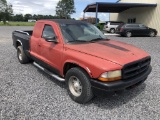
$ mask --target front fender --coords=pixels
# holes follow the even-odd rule
[[[93,78],[92,73],[88,66],[87,66],[84,64],[80,63],[80,62],[69,59],[70,60],[66,60],[63,65],[63,70],[66,63],[71,63],[76,65],[84,69],[88,74],[91,78]]]
[[[100,75],[105,72],[109,71],[118,70],[122,69],[122,66],[113,62],[103,59],[99,58],[98,57],[87,54],[80,52],[72,50],[68,50],[64,52],[66,53],[65,54],[63,60],[62,70],[60,71],[63,71],[63,66],[64,68],[65,63],[70,62],[68,63],[73,63],[79,66],[85,70],[86,70],[86,71],[90,77],[95,79],[99,78]],[[63,76],[63,73],[62,74]]]

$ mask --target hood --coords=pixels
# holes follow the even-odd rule
[[[153,28],[148,28],[151,30],[157,31],[157,30]]]
[[[72,50],[86,54],[93,56],[110,61],[123,66],[124,65],[131,62],[141,59],[145,57],[149,56],[149,54],[142,50],[132,45],[131,45],[117,41],[111,40],[106,41],[106,40],[104,41],[100,41],[92,43],[76,44],[70,44],[66,45],[67,48]],[[77,54],[78,56],[78,53]]]

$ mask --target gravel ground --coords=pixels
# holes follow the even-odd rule
[[[21,65],[18,61],[16,55],[16,51],[12,44],[11,32],[18,29],[21,30],[25,29],[26,30],[32,29],[32,27],[0,27],[0,120],[160,120],[160,72],[160,57],[159,53],[160,49],[160,37],[151,38],[149,37],[139,37],[127,38],[112,36],[107,36],[110,38],[132,44],[141,48],[145,50],[151,54],[152,58],[152,63],[153,70],[146,81],[146,82],[135,88],[131,90],[124,91],[123,93],[111,95],[95,97],[91,102],[84,105],[78,104],[71,100],[67,94],[64,83],[59,82],[53,79],[33,66],[33,64]]]

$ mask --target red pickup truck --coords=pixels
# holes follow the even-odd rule
[[[80,21],[72,20],[58,20],[43,20],[37,21],[34,27],[34,31],[14,31],[12,34],[14,47],[17,49],[17,55],[19,62],[23,64],[33,62],[34,65],[50,75],[57,80],[66,82],[66,86],[70,97],[75,101],[79,103],[85,103],[92,99],[95,93],[102,92],[113,91],[117,91],[125,89],[136,85],[145,81],[150,73],[151,71],[151,58],[148,53],[138,48],[128,44],[108,39],[92,24]]]

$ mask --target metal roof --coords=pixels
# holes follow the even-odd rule
[[[87,5],[87,6],[84,10],[84,12],[96,12],[96,7],[98,7],[98,12],[104,12],[115,13],[119,13],[128,9],[138,7],[156,7],[157,5],[158,4],[154,4],[138,3],[121,3],[117,2],[119,3],[105,2],[98,2],[91,4]]]

